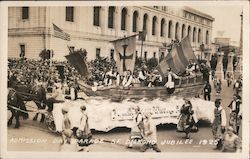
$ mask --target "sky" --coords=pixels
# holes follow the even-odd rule
[[[215,18],[213,24],[212,41],[214,41],[214,38],[219,36],[221,37],[222,36],[226,38],[231,38],[232,41],[236,41],[239,42],[240,38],[240,34],[241,20],[240,15],[243,10],[242,6],[227,6],[223,5],[225,6],[190,6],[193,8],[200,11],[210,15]],[[218,33],[219,31],[219,35]]]

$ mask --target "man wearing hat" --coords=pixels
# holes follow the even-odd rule
[[[225,132],[226,120],[226,114],[224,109],[222,108],[221,103],[221,99],[216,99],[215,101],[214,118],[212,125],[212,132],[214,137],[218,142],[216,146],[215,150],[221,150],[221,149],[223,145],[222,141],[224,132]]]
[[[241,106],[242,102],[241,101],[241,97],[238,95],[234,95],[232,100],[228,107],[230,108],[230,116],[229,125],[233,127],[234,131],[237,135],[239,134],[240,124],[241,126],[242,115]]]
[[[241,150],[242,144],[241,146],[241,141],[240,137],[235,134],[234,135],[234,131],[233,126],[232,128],[231,126],[227,128],[227,131],[224,137],[224,142],[222,150],[222,152],[240,152]]]
[[[179,79],[181,77],[177,76],[174,72],[173,73],[170,67],[169,69],[168,67],[167,72],[168,70],[167,81],[165,85],[167,88],[167,90],[168,94],[172,94],[174,92],[175,88],[175,82],[174,84],[175,79]]]

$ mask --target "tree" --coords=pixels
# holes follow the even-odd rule
[[[39,57],[43,60],[50,59],[52,55],[53,58],[54,53],[53,55],[53,50],[51,55],[51,51],[49,50],[44,49],[39,53]]]
[[[150,58],[147,62],[147,67],[151,70],[155,68],[158,64],[158,60],[154,57]]]

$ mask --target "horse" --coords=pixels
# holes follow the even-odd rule
[[[34,101],[38,108],[39,109],[45,109],[46,105],[44,104],[46,99],[46,92],[45,88],[41,85],[35,85],[29,84],[30,85],[19,84],[15,83],[17,82],[13,82],[8,86],[16,90],[21,97],[23,101]],[[42,116],[40,122],[44,122],[45,116],[46,115],[42,114],[40,115]],[[34,121],[37,120],[39,113],[36,113],[36,114],[33,119]]]
[[[15,128],[19,128],[20,126],[19,116],[22,116],[24,120],[28,118],[29,117],[24,102],[19,94],[12,88],[10,88],[8,94],[8,110],[10,110],[12,114],[11,118],[8,121],[8,125],[9,127],[12,123],[14,117],[16,120]]]

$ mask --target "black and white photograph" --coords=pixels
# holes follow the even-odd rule
[[[249,53],[249,1],[209,1],[203,2],[169,1],[96,1],[92,2],[68,1],[27,2],[0,2],[1,10],[1,105],[1,158],[141,158],[249,158]]]

